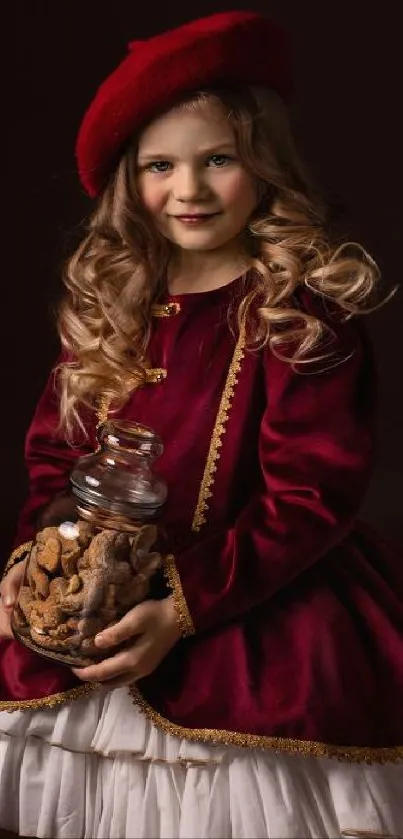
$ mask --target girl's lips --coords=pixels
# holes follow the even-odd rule
[[[189,215],[174,216],[174,218],[179,221],[193,223],[206,221],[216,216],[218,213],[213,213],[211,214]]]

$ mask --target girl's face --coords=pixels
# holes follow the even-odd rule
[[[179,248],[190,251],[210,251],[226,248],[233,242],[235,249],[239,250],[238,239],[258,202],[254,178],[245,168],[238,156],[233,132],[222,106],[217,101],[205,101],[193,110],[173,109],[151,123],[140,136],[138,152],[138,187],[141,199],[161,233]]]

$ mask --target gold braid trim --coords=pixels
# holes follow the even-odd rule
[[[181,629],[183,637],[187,637],[191,635],[195,634],[195,629],[184,595],[178,571],[176,567],[175,560],[173,555],[167,555],[164,559],[163,571],[167,584],[172,590],[174,604],[177,620]]]
[[[145,700],[136,685],[129,688],[133,701],[152,723],[166,733],[192,741],[199,741],[230,746],[267,749],[309,757],[310,756],[332,758],[351,763],[379,764],[396,763],[403,761],[403,746],[384,748],[356,747],[344,747],[318,742],[266,736],[215,729],[189,729],[167,720]],[[98,683],[88,683],[70,690],[37,699],[0,701],[0,711],[33,710],[45,707],[55,707],[91,694],[102,686]],[[364,836],[367,834],[349,831],[346,835]],[[373,839],[378,835],[374,834]]]
[[[58,693],[48,696],[36,699],[22,700],[8,700],[0,701],[0,711],[12,712],[18,710],[35,710],[44,707],[53,707],[64,704],[90,694],[100,687],[99,683],[86,683],[86,684]]]
[[[241,324],[239,336],[228,372],[227,378],[218,410],[204,472],[200,488],[199,495],[192,522],[192,530],[198,532],[207,519],[206,513],[209,507],[208,499],[212,497],[212,488],[217,467],[216,463],[220,456],[219,450],[222,445],[221,439],[225,432],[231,406],[244,354],[246,339],[246,330],[245,323]]]
[[[12,552],[6,564],[4,569],[2,578],[4,578],[8,572],[16,563],[24,558],[24,554],[28,554],[31,549],[33,541],[28,541],[15,548]]]
[[[245,733],[241,733],[218,729],[190,729],[167,720],[144,699],[137,686],[133,685],[128,688],[134,702],[153,724],[168,734],[191,741],[201,741],[207,743],[222,744],[229,746],[268,749],[306,757],[310,756],[332,758],[351,763],[382,764],[403,762],[403,746],[380,748],[345,746],[345,747],[326,743]]]

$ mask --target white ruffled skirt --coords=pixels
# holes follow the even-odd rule
[[[165,733],[153,725],[136,707],[126,687],[109,692],[100,691],[57,709],[29,710],[0,713],[0,827],[28,836],[56,839],[124,839],[168,837],[175,839],[266,837],[324,837],[403,836],[403,764],[371,765],[345,763],[332,759],[287,755],[259,749],[246,749],[191,742]]]

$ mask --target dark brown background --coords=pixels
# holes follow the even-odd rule
[[[398,135],[398,104],[401,100],[401,41],[397,17],[399,4],[384,2],[371,9],[361,0],[332,3],[284,0],[268,2],[165,4],[159,12],[149,3],[121,0],[102,4],[96,0],[14,0],[3,34],[3,51],[7,51],[7,100],[3,107],[7,128],[7,156],[3,156],[2,199],[7,225],[3,227],[3,311],[1,337],[2,451],[1,562],[7,552],[26,487],[22,452],[24,433],[58,346],[52,322],[52,306],[60,290],[60,263],[78,237],[78,227],[91,205],[79,186],[74,163],[74,142],[80,119],[98,84],[122,57],[128,41],[186,21],[192,17],[231,8],[252,8],[265,11],[288,28],[293,46],[296,87],[291,113],[300,146],[320,182],[344,211],[341,219],[346,235],[362,242],[379,262],[387,287],[401,281],[401,200],[402,187],[401,164],[402,134]],[[390,305],[370,317],[369,324],[377,354],[380,372],[379,445],[376,468],[363,508],[363,515],[385,533],[402,542],[403,531],[402,500],[403,428],[402,361],[403,296],[401,292]]]

